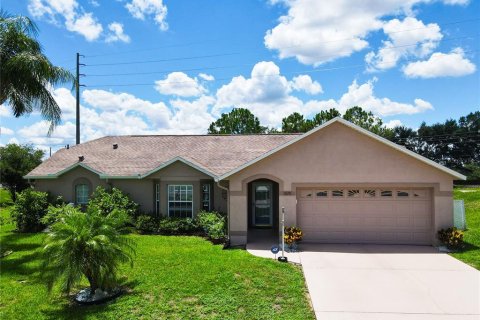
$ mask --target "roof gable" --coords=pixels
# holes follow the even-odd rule
[[[466,180],[465,176],[457,172],[439,164],[404,147],[396,144],[346,120],[340,117],[337,117],[309,131],[304,134],[293,139],[246,163],[219,177],[219,180],[228,178],[230,176],[248,167],[293,144],[310,136],[335,123],[340,123],[369,137],[395,150],[405,154],[411,157],[461,180]]]

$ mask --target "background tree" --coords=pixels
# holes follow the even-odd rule
[[[323,110],[315,115],[312,119],[313,120],[308,120],[306,121],[311,121],[311,123],[310,127],[313,128],[313,127],[321,125],[326,122],[336,117],[340,117],[341,115],[339,111],[334,108],[332,108],[328,110]],[[307,127],[309,126],[307,123]]]
[[[44,151],[35,149],[30,145],[7,144],[6,146],[0,148],[0,181],[10,192],[13,200],[16,201],[16,193],[21,191],[28,187],[28,181],[22,177],[32,170],[41,163],[44,155]]]
[[[251,113],[248,109],[240,108],[235,108],[228,113],[223,113],[219,119],[211,123],[208,129],[208,134],[252,134],[265,133],[267,130],[267,128],[260,125],[259,119]]]
[[[30,113],[34,110],[39,110],[43,117],[50,122],[49,134],[61,119],[61,110],[48,89],[58,84],[75,81],[73,75],[68,71],[62,68],[54,66],[42,52],[41,45],[35,38],[38,33],[38,27],[26,16],[12,16],[0,10],[0,104],[6,103],[11,107],[13,114],[17,117]]]
[[[306,122],[304,118],[300,113],[296,112],[295,112],[290,115],[282,119],[282,132],[285,133],[297,133],[304,132],[308,131],[306,126]]]
[[[343,116],[344,119],[349,121],[367,130],[384,137],[388,138],[392,138],[392,130],[385,127],[381,118],[377,117],[371,112],[367,112],[357,105],[346,110]]]

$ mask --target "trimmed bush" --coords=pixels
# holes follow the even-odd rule
[[[135,228],[142,233],[154,233],[158,232],[159,227],[159,223],[158,219],[157,219],[152,216],[148,215],[139,215],[136,219],[135,224]]]
[[[67,204],[64,203],[59,205],[53,206],[55,205],[50,205],[46,214],[41,220],[41,221],[44,225],[49,226],[59,221],[62,216],[68,213],[72,212],[72,210],[76,210],[74,206]]]
[[[45,228],[45,224],[41,220],[47,213],[49,205],[48,200],[48,193],[44,192],[36,191],[30,188],[28,188],[17,194],[17,198],[13,207],[11,215],[16,225],[17,230],[20,232],[36,232]]]
[[[139,205],[133,201],[125,194],[119,189],[113,188],[109,191],[102,187],[97,187],[88,203],[88,207],[87,211],[97,211],[106,216],[115,209],[125,211],[128,216],[133,220],[138,214]]]
[[[226,238],[226,220],[224,216],[217,212],[213,211],[213,212],[202,211],[198,213],[197,218],[198,225],[209,239],[215,242],[223,242]]]
[[[438,233],[438,237],[440,241],[448,247],[454,249],[461,248],[463,245],[463,232],[454,227],[453,228],[443,229],[441,229]]]
[[[197,233],[199,229],[198,225],[194,219],[188,218],[164,218],[160,220],[159,225],[158,231],[162,234],[169,235],[191,235]]]

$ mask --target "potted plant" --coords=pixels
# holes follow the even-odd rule
[[[292,226],[290,227],[285,227],[284,238],[285,244],[287,245],[286,250],[289,252],[294,252],[298,251],[298,243],[302,240],[303,236],[303,233],[301,229],[297,227]]]

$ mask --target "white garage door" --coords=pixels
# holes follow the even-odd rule
[[[390,244],[432,244],[432,208],[430,190],[426,189],[365,188],[359,187],[342,188],[297,189],[297,224],[304,232],[304,241],[332,243],[367,243]]]

